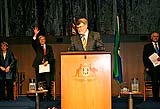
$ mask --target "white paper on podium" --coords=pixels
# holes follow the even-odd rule
[[[50,64],[47,64],[45,67],[42,63],[40,66],[39,64],[39,73],[51,72],[50,71]]]
[[[150,59],[154,66],[155,67],[159,65],[160,65],[160,61],[157,60],[158,56],[159,57],[157,53],[153,53],[150,57],[149,55],[149,59]]]

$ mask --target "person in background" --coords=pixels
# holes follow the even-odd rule
[[[159,52],[160,43],[158,42],[159,38],[159,33],[154,31],[155,32],[152,32],[150,36],[151,42],[145,45],[144,44],[143,55],[143,62],[145,67],[145,71],[150,75],[148,76],[151,76],[152,85],[152,89],[153,99],[156,103],[157,102],[159,101],[159,86],[158,81],[160,81],[160,65],[156,66],[155,67],[149,58],[151,55],[156,54],[157,56],[156,60],[159,61],[160,61],[160,50]]]
[[[40,35],[38,38],[36,34],[35,36],[36,33],[35,33],[32,40],[32,46],[35,52],[36,52],[36,56],[35,58],[32,66],[35,68],[36,75],[36,79],[37,83],[41,82],[42,81],[46,81],[46,88],[48,91],[47,96],[47,100],[52,100],[51,89],[51,82],[54,77],[53,78],[54,74],[54,56],[52,48],[50,45],[46,44],[46,37],[44,35]],[[50,66],[50,72],[47,72],[39,73],[39,65],[44,65],[45,67],[48,63]],[[37,43],[38,42],[40,43]]]
[[[15,60],[13,52],[12,53],[9,49],[8,51],[8,43],[4,41],[2,42],[1,43],[0,59],[0,100],[13,100],[13,90],[15,77],[16,71],[16,60]],[[6,91],[6,95],[5,93]]]
[[[104,45],[104,43],[103,43],[101,38],[99,32],[90,31],[88,28],[88,20],[85,18],[81,18],[79,19],[78,19],[76,23],[76,27],[78,34],[72,36],[71,39],[71,48],[70,46],[69,51],[101,51],[105,50]]]

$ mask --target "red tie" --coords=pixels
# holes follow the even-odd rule
[[[44,54],[42,62],[43,64],[45,61],[46,49],[46,45],[41,46],[43,47],[43,54]]]
[[[46,54],[46,49],[45,45],[43,45],[43,50],[45,56]]]

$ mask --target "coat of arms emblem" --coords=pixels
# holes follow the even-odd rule
[[[79,68],[77,69],[74,75],[75,78],[76,76],[76,79],[85,80],[90,80],[95,78],[96,72],[99,70],[95,69],[97,68],[91,67],[91,64],[83,63],[85,64],[80,64]]]

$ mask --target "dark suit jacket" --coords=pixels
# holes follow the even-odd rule
[[[38,68],[40,64],[42,64],[43,57],[44,58],[46,62],[47,60],[50,65],[51,67],[54,63],[54,57],[52,47],[46,44],[46,56],[44,56],[43,51],[43,47],[39,44],[37,44],[37,41],[39,39],[33,40],[32,41],[32,46],[36,53],[36,56],[33,63],[33,67]]]
[[[0,71],[0,79],[14,79],[15,78],[16,68],[16,63],[13,53],[11,51],[7,50],[6,55],[5,61],[4,59],[2,51],[0,51],[0,66],[7,68],[5,67],[10,66],[10,71],[7,73],[1,70]]]
[[[154,66],[148,57],[150,56],[154,53],[156,53],[156,49],[155,51],[153,44],[151,43],[144,45],[143,54],[143,61],[145,68],[149,68],[151,71],[154,67]],[[160,47],[160,43],[158,43],[159,48]],[[160,54],[158,54],[159,55],[160,57]],[[159,67],[160,67],[160,66],[156,66]]]
[[[106,50],[104,48],[104,44],[101,39],[100,36],[101,35],[97,32],[89,31],[88,39],[87,42],[86,51],[95,51]],[[72,51],[84,51],[83,46],[82,44],[80,35],[75,35],[77,36],[72,36],[71,39],[71,46],[69,50]]]

